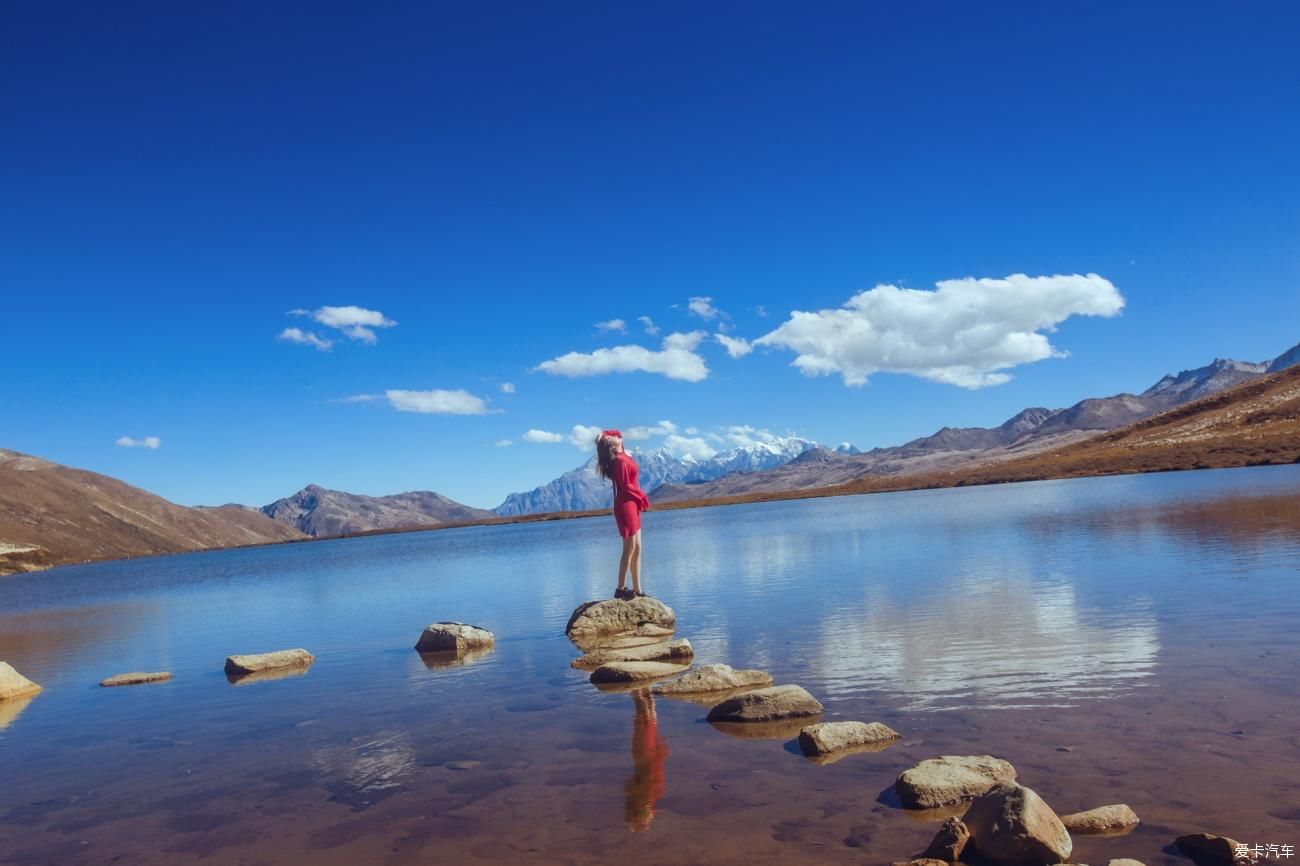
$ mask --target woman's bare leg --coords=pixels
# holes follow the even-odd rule
[[[623,537],[623,547],[619,565],[618,586],[620,590],[625,588],[626,576],[633,553],[636,541],[636,537]],[[638,580],[636,571],[634,571],[634,586]]]
[[[641,592],[640,578],[641,556],[642,551],[641,530],[638,530],[632,539],[634,544],[630,559],[630,563],[632,578],[632,588],[634,592]]]

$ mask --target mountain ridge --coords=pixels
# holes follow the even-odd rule
[[[375,497],[328,489],[314,484],[310,484],[296,493],[261,507],[258,511],[273,520],[294,527],[305,535],[316,538],[342,536],[369,531],[466,522],[494,517],[492,512],[465,505],[432,491],[411,491]]]

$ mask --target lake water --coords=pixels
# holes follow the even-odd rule
[[[936,754],[997,754],[1060,813],[1126,801],[1144,823],[1124,838],[1076,837],[1075,860],[1089,864],[1127,856],[1152,864],[1188,862],[1162,851],[1178,833],[1208,830],[1251,843],[1300,843],[1300,466],[1079,480],[647,513],[645,523],[646,588],[673,606],[700,663],[725,662],[805,686],[827,706],[826,718],[886,722],[904,735],[895,746],[819,767],[778,739],[738,739],[710,727],[699,704],[598,691],[570,663],[578,654],[562,631],[575,605],[612,592],[619,546],[611,518],[393,535],[105,563],[0,579],[0,656],[46,688],[30,702],[0,704],[0,864],[509,864],[885,863],[923,849],[942,817],[900,810],[890,788],[901,770]],[[477,623],[497,633],[497,650],[461,666],[428,666],[412,648],[425,623],[448,619]],[[303,677],[230,685],[221,670],[227,655],[303,646],[319,657]],[[98,680],[125,670],[173,670],[165,684],[101,690]]]

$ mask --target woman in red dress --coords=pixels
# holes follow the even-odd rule
[[[626,599],[645,596],[641,591],[640,574],[642,545],[640,513],[650,507],[649,499],[638,485],[639,470],[634,460],[624,451],[622,435],[618,430],[605,430],[596,438],[597,470],[602,477],[612,481],[614,489],[613,512],[623,546],[615,598]],[[626,586],[626,577],[630,567],[633,583],[629,590]]]

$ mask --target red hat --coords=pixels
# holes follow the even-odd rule
[[[601,436],[610,436],[619,438],[623,438],[622,434],[619,430],[615,429],[603,430]]]

